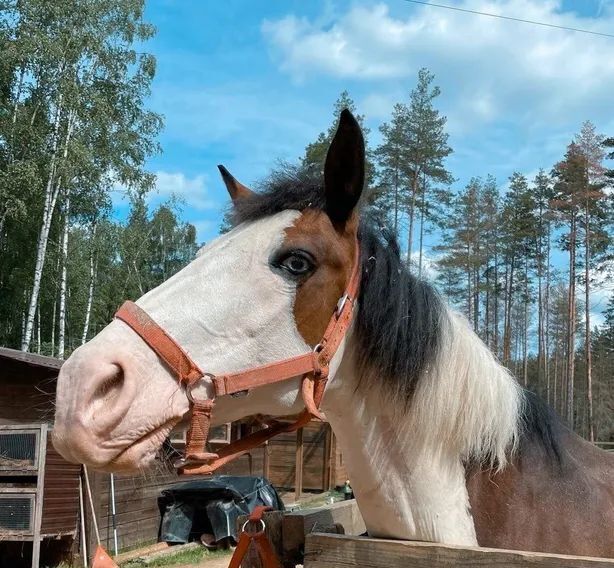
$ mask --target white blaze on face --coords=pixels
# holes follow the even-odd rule
[[[311,350],[297,330],[293,311],[297,285],[271,269],[271,259],[283,243],[286,228],[290,227],[301,214],[296,211],[284,211],[273,216],[242,225],[204,247],[193,262],[160,286],[143,296],[137,303],[185,349],[203,371],[214,374],[223,374],[242,370],[301,354]],[[232,420],[256,413],[269,414],[287,414],[297,402],[298,380],[256,389],[243,399],[222,398],[216,401],[215,422]]]
[[[286,230],[301,214],[296,211],[286,211],[257,221],[244,224],[206,246],[193,262],[160,286],[143,296],[137,303],[186,350],[203,371],[214,374],[234,372],[304,353],[310,349],[297,330],[293,311],[296,292],[296,285],[271,268],[270,261],[283,242]],[[115,320],[87,344],[75,351],[62,368],[58,381],[54,444],[67,459],[110,469],[129,469],[149,463],[170,429],[189,409],[186,396],[169,370],[135,332],[122,321]],[[243,398],[222,397],[215,403],[214,423],[226,422],[254,414],[282,415],[298,412],[302,407],[299,378],[256,389]]]

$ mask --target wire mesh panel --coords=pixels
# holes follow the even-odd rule
[[[39,430],[9,430],[7,431],[0,431],[0,470],[13,470],[36,469],[38,460],[38,450]]]
[[[21,534],[33,533],[34,499],[34,494],[14,494],[6,493],[0,495],[0,539],[3,534],[10,534],[14,533]]]

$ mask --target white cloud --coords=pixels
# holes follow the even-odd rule
[[[151,192],[150,197],[151,201],[161,202],[169,199],[173,196],[184,202],[189,208],[200,211],[212,210],[216,210],[220,208],[220,204],[211,198],[207,185],[208,179],[207,175],[201,174],[191,178],[180,172],[173,172],[157,171],[155,189]]]
[[[281,69],[300,82],[324,75],[375,83],[414,79],[418,68],[426,66],[435,72],[439,82],[454,100],[452,111],[466,123],[486,123],[512,115],[534,128],[536,120],[548,122],[565,120],[567,116],[580,110],[590,118],[597,116],[611,118],[611,94],[614,90],[614,43],[612,39],[428,7],[406,8],[407,16],[393,16],[385,3],[372,6],[354,6],[327,25],[290,15],[277,20],[265,20],[262,25],[263,34],[270,44]],[[614,28],[614,11],[609,4],[602,7],[600,17],[590,18],[563,11],[561,1],[505,0],[463,0],[455,6],[610,34]]]
[[[590,304],[591,318],[591,326],[602,326],[605,320],[603,311],[607,306],[610,299],[614,294],[614,262],[610,262],[606,269],[600,272],[592,271],[591,276],[592,283],[591,288],[591,300]],[[585,292],[582,290],[582,294]]]
[[[181,172],[155,171],[156,180],[154,188],[147,195],[147,201],[151,207],[155,207],[174,198],[178,200],[177,205],[181,208],[188,208],[193,211],[217,211],[223,206],[211,197],[211,191],[208,186],[208,174],[198,174],[192,178]],[[116,184],[111,193],[114,206],[120,206],[127,203],[128,193],[124,187]]]

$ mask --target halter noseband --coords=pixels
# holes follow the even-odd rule
[[[305,425],[313,418],[323,419],[319,409],[328,378],[330,363],[350,326],[358,292],[360,276],[360,251],[357,241],[354,264],[350,278],[321,339],[312,352],[230,374],[216,375],[202,371],[179,344],[141,308],[131,301],[126,301],[114,315],[132,328],[165,363],[185,389],[190,404],[192,415],[186,439],[185,456],[176,463],[180,474],[210,474],[225,464],[283,432],[292,432]],[[212,412],[216,397],[235,394],[289,379],[302,375],[301,390],[306,409],[292,423],[272,422],[268,428],[253,433],[224,447],[217,453],[204,452],[210,426]],[[214,388],[214,396],[210,399],[193,398],[192,389],[203,377],[208,377]]]

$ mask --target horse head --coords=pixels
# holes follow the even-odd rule
[[[135,302],[207,373],[193,388],[199,396],[214,399],[213,376],[240,371],[309,352],[319,343],[354,266],[358,225],[357,205],[364,183],[364,143],[360,127],[349,111],[343,112],[325,162],[324,181],[298,196],[286,187],[282,193],[273,182],[265,197],[249,190],[220,165],[221,174],[232,200],[238,224],[229,232],[206,245],[189,265]],[[65,458],[104,470],[133,470],[150,464],[173,427],[191,412],[187,392],[162,358],[125,322],[116,318],[90,341],[75,351],[64,364],[58,379],[54,445]],[[257,414],[276,416],[295,414],[303,410],[299,377],[247,391],[245,397],[221,397],[217,399],[211,423],[218,424]],[[331,378],[342,356],[342,345],[330,367]]]

